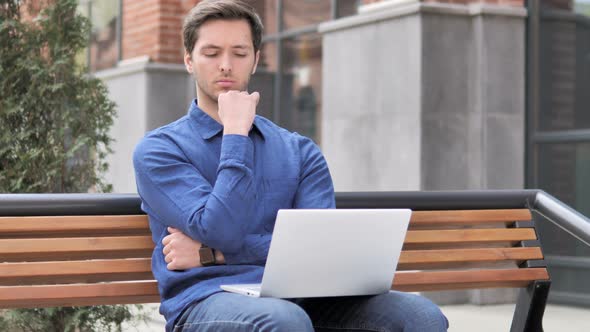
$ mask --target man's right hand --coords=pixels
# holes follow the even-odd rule
[[[219,95],[218,100],[218,107],[219,117],[224,127],[224,135],[229,134],[235,134],[247,136],[250,130],[254,120],[256,112],[256,107],[259,100],[259,93],[257,92],[250,93],[243,91],[236,91],[232,90]]]
[[[202,266],[200,262],[199,249],[202,244],[198,241],[192,239],[177,229],[168,226],[168,231],[170,234],[164,237],[162,241],[163,246],[163,252],[168,270],[184,270]],[[216,249],[215,254],[217,264],[225,264],[225,259],[222,252]]]

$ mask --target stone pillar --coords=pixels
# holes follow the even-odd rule
[[[110,99],[117,104],[117,118],[111,130],[111,137],[115,139],[113,146],[113,153],[109,155],[108,160],[110,166],[106,180],[113,184],[114,192],[121,193],[131,193],[136,191],[132,159],[133,149],[146,132],[171,122],[186,114],[190,101],[195,97],[194,80],[187,74],[183,65],[148,62],[147,56],[129,61],[122,61],[118,67],[102,71],[94,74],[108,86]]]
[[[525,135],[525,26],[526,11],[523,7],[480,3],[461,4],[406,2],[400,4],[392,1],[366,5],[358,15],[322,24],[319,28],[323,35],[323,91],[322,148],[330,165],[337,191],[492,189],[518,189],[524,187]],[[459,292],[432,296],[439,302],[463,302],[467,300],[477,303],[504,302],[514,299],[514,291]]]

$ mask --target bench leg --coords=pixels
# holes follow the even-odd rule
[[[510,332],[543,332],[543,327],[542,322],[551,281],[535,281],[525,289],[521,289],[517,301],[511,328]]]

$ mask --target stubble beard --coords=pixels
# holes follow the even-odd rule
[[[218,110],[218,98],[220,94],[230,90],[223,90],[216,92],[215,86],[215,82],[213,81],[209,84],[200,80],[196,71],[194,71],[192,75],[196,83],[197,87],[197,104],[199,104],[199,93],[203,97],[207,98],[211,104],[213,104]],[[249,74],[244,83],[238,87],[238,91],[244,91],[248,92],[248,87],[252,74]],[[226,76],[227,78],[232,77],[230,76]]]
[[[221,93],[224,93],[231,90],[217,90],[214,88],[215,84],[213,81],[209,86],[206,82],[202,82],[197,79],[196,75],[194,76],[199,91],[207,98],[212,102],[216,104],[218,103],[218,98]],[[249,77],[246,82],[238,87],[237,91],[248,91]]]

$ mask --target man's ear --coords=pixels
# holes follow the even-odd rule
[[[191,54],[187,51],[185,51],[184,58],[184,62],[186,69],[188,73],[193,74],[193,69],[191,59],[192,59]]]
[[[254,74],[256,71],[259,60],[260,54],[260,50],[258,50],[255,55],[255,60],[253,68],[251,74]]]

